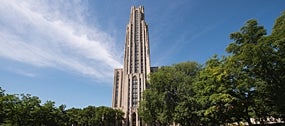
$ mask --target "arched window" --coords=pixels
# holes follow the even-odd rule
[[[132,126],[136,126],[136,113],[133,113],[132,116]]]

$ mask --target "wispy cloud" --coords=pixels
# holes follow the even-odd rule
[[[30,71],[28,71],[16,68],[7,68],[11,71],[12,71],[17,74],[32,78],[38,76],[36,74]]]
[[[75,72],[85,76],[94,77],[96,80],[106,82],[106,78],[110,78],[113,74],[113,68],[122,66],[121,65],[116,55],[116,50],[113,45],[115,40],[109,35],[96,27],[96,21],[90,28],[86,21],[87,12],[84,5],[81,1],[58,1],[52,2],[31,0],[23,1],[10,0],[8,1],[2,1],[0,5],[0,57],[28,64],[39,67],[47,67],[59,69],[69,72]]]

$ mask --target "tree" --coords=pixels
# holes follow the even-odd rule
[[[96,109],[98,109],[94,106],[89,106],[85,108],[83,108],[82,112],[81,110],[80,119],[80,124],[83,125],[91,126],[96,124],[97,123],[98,123],[96,119],[96,115],[97,111]]]
[[[149,119],[149,115],[147,116],[142,116],[143,119],[147,122],[157,123],[161,125],[168,125],[173,122],[173,114],[178,101],[176,89],[177,89],[177,84],[182,81],[182,79],[181,74],[175,73],[175,69],[172,67],[162,67],[156,72],[150,75],[150,88],[146,90],[143,94],[144,94],[144,99],[147,101],[146,104],[143,103],[139,106],[144,110],[153,111],[151,109],[155,108],[154,112],[156,112],[155,116],[152,112],[145,112],[150,113],[151,113],[151,117],[152,115],[157,120],[147,120],[145,119]],[[144,114],[143,112],[139,114],[142,115],[146,115],[148,114]],[[145,105],[151,105],[153,106],[143,106]],[[152,100],[154,101],[149,101]]]
[[[246,98],[241,101],[247,100],[251,106],[249,106],[252,116],[250,117],[256,117],[262,121],[267,117],[272,116],[277,118],[282,116],[285,112],[285,103],[283,99],[285,95],[284,93],[285,89],[285,83],[284,79],[285,75],[284,69],[285,71],[285,60],[284,56],[285,52],[285,37],[284,28],[285,16],[284,12],[275,22],[271,35],[267,36],[265,30],[262,26],[258,26],[257,21],[253,20],[249,20],[244,27],[241,28],[240,32],[232,33],[230,38],[234,40],[234,42],[228,46],[227,51],[232,54],[231,59],[228,63],[228,66],[232,66],[231,69],[235,75],[236,81],[240,81],[238,88],[243,90],[245,94]],[[249,114],[247,118],[250,118]]]
[[[256,106],[262,105],[263,102],[258,103],[254,101],[261,101],[261,99],[264,98],[260,93],[262,92],[258,88],[264,86],[264,81],[260,77],[255,74],[256,66],[261,63],[258,58],[258,54],[262,54],[262,50],[256,47],[262,44],[261,40],[265,37],[266,31],[263,26],[259,26],[256,20],[249,20],[240,30],[240,32],[231,33],[230,38],[235,41],[227,47],[227,51],[232,54],[229,59],[227,63],[228,67],[231,71],[232,81],[235,86],[235,95],[238,99],[238,103],[243,106],[239,106],[242,117],[244,119],[251,125],[250,118],[255,116],[258,113],[265,110],[267,110],[263,108],[257,108]]]
[[[257,69],[256,74],[262,78],[266,83],[267,84],[265,88],[269,95],[267,95],[271,102],[267,105],[271,106],[273,105],[275,113],[276,113],[276,117],[280,117],[284,118],[285,116],[285,101],[283,100],[285,96],[285,56],[284,58],[285,52],[285,30],[284,32],[285,26],[285,10],[281,15],[281,16],[277,18],[273,27],[271,35],[267,37],[263,40],[263,45],[267,45],[268,50],[262,50],[264,54],[259,57],[263,62],[257,67]],[[262,68],[265,68],[265,70],[261,72]],[[263,58],[268,58],[267,60]]]
[[[51,101],[48,101],[41,105],[41,100],[37,97],[29,94],[13,95],[9,94],[5,94],[0,86],[0,117],[0,125],[17,126],[27,125],[32,126],[71,126],[69,125],[78,126],[106,126],[104,125],[113,126],[121,126],[122,124],[124,114],[121,110],[113,109],[108,107],[100,106],[102,107],[89,106],[83,109],[73,108],[66,110],[65,111],[66,105],[61,105],[57,107],[55,106],[55,102]]]
[[[5,90],[3,90],[0,86],[0,125],[2,122],[3,124],[6,117],[6,114],[4,110],[5,110],[4,106],[5,104],[3,103],[7,102],[5,100]]]
[[[146,89],[143,93],[143,97],[144,99],[140,101],[140,105],[138,110],[139,112],[140,117],[147,123],[151,125],[155,125],[156,123],[160,124],[159,120],[158,119],[158,114],[160,111],[161,110],[157,108],[161,108],[161,106],[162,106],[159,98],[161,97],[158,93],[157,91],[154,91],[150,89]]]
[[[225,65],[227,58],[224,57],[222,60],[218,59],[216,55],[214,57],[206,62],[205,68],[201,70],[194,83],[195,98],[200,107],[197,110],[197,112],[201,121],[201,124],[206,125],[220,125],[226,123],[230,123],[238,120],[238,114],[234,113],[234,109],[233,109],[236,104],[237,100],[233,95],[233,86],[231,83],[231,77],[228,70]]]
[[[39,105],[40,107],[40,102],[41,102],[38,97],[27,94],[27,95],[22,94],[21,93],[20,98],[16,95],[6,95],[4,109],[6,116],[5,123],[17,126],[20,125],[31,125],[31,126],[35,125],[37,120],[34,119],[34,115],[33,112],[38,109]]]
[[[96,113],[95,120],[97,121],[97,125],[100,126],[107,126],[105,125],[112,126],[121,125],[121,124],[123,120],[124,113],[120,110],[113,109],[108,107],[100,106],[102,107],[97,107],[96,109]]]
[[[200,120],[198,116],[197,111],[200,107],[195,96],[195,92],[193,87],[196,76],[197,76],[201,69],[201,67],[198,63],[194,62],[183,62],[174,65],[175,70],[182,74],[183,80],[182,78],[182,82],[177,85],[177,95],[178,101],[176,106],[175,107],[174,118],[174,122],[178,123],[181,125],[185,126],[194,125],[198,125],[200,124]]]
[[[15,109],[19,108],[20,99],[14,95],[6,94],[3,98],[2,96],[3,104],[3,113],[5,113],[3,120],[4,124],[16,125],[18,118],[21,118],[18,115],[18,111]]]
[[[192,99],[193,92],[191,86],[193,79],[200,67],[197,63],[193,62],[185,62],[183,63],[176,64],[172,66],[166,66],[161,68],[156,72],[150,74],[149,86],[150,87],[143,92],[143,100],[140,101],[139,112],[140,117],[146,122],[154,125],[158,124],[159,125],[167,125],[171,124],[175,122],[182,124],[188,124],[188,122],[196,120],[193,118],[189,118],[189,115],[193,115],[191,107],[188,107],[185,103]]]
[[[80,123],[81,111],[83,110],[76,108],[71,108],[67,110],[66,111],[66,115],[68,120],[67,121],[67,125],[69,125],[78,126]]]

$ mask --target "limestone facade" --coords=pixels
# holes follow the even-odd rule
[[[112,107],[117,109],[121,109],[125,114],[125,120],[123,125],[128,126],[141,126],[146,125],[140,120],[138,114],[138,110],[137,112],[139,102],[142,98],[142,92],[146,89],[147,85],[147,77],[152,70],[156,70],[156,67],[152,68],[150,66],[150,56],[149,39],[148,26],[145,20],[144,7],[142,6],[137,7],[133,6],[131,9],[129,24],[128,22],[126,29],[126,33],[124,53],[124,64],[123,68],[117,69],[114,70],[114,83],[113,90]]]

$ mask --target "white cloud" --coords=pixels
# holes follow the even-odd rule
[[[8,1],[2,1],[0,5],[0,56],[9,59],[39,67],[48,67],[60,69],[62,70],[75,72],[83,75],[96,78],[96,80],[106,82],[106,78],[111,78],[113,74],[113,68],[119,67],[122,65],[118,61],[118,56],[116,56],[116,50],[114,47],[114,42],[113,38],[101,30],[95,27],[89,27],[89,25],[85,23],[86,13],[84,4],[80,1],[57,1],[52,3],[44,1],[16,1],[10,0]],[[95,23],[91,26],[96,26],[96,21]]]
[[[37,76],[35,73],[28,71],[20,69],[14,68],[7,68],[11,71],[12,71],[17,74],[32,78]]]

